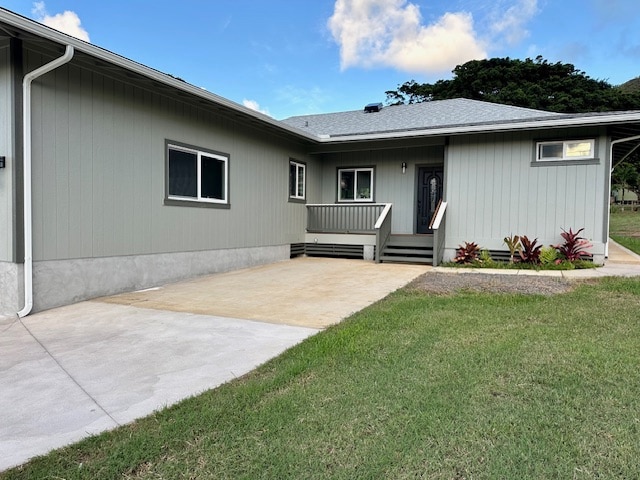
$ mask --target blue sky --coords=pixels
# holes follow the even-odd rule
[[[184,80],[236,102],[264,112],[278,119],[296,115],[361,109],[365,104],[386,100],[385,92],[409,80],[428,82],[450,78],[453,67],[469,60],[494,57],[533,58],[540,55],[552,62],[571,63],[591,77],[605,80],[615,85],[640,76],[640,16],[636,0],[214,0],[150,1],[48,0],[37,2],[25,0],[1,0],[2,7],[85,39],[98,46]]]

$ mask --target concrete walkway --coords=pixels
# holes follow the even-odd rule
[[[23,319],[3,318],[0,322],[0,470],[22,463],[32,457],[144,416],[156,410],[241,376],[317,332],[380,299],[427,271],[428,266],[377,264],[360,260],[301,258],[290,261],[205,277],[149,290],[89,301],[34,314]]]

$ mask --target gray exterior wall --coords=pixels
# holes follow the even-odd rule
[[[457,246],[467,241],[477,242],[482,248],[507,250],[502,238],[511,234],[525,235],[546,245],[561,243],[560,230],[585,228],[583,235],[593,243],[594,260],[603,261],[606,238],[605,223],[609,161],[607,140],[602,130],[583,130],[558,130],[551,132],[513,133],[452,137],[447,150],[446,173],[447,224],[446,245],[448,258],[452,257]],[[533,165],[536,140],[552,139],[595,138],[599,164],[561,163],[547,162]]]
[[[12,71],[10,63],[10,54],[9,42],[0,41],[0,156],[6,156],[6,168],[0,170],[0,262],[14,262],[14,220],[13,215],[15,171],[14,145],[13,141],[14,135],[13,121],[14,123],[14,116],[12,86]]]
[[[127,84],[78,66],[72,62],[33,82],[33,214],[34,304],[36,310],[138,287],[145,287],[189,276],[181,261],[186,261],[192,276],[288,258],[288,244],[305,240],[306,210],[305,205],[288,201],[289,159],[294,158],[307,163],[307,201],[317,203],[320,199],[319,165],[307,156],[303,145],[244,124],[201,107],[196,107],[132,84]],[[229,209],[165,205],[165,140],[229,154]],[[25,53],[25,71],[30,71],[53,59],[27,49]],[[4,258],[11,247],[3,229],[0,245],[0,259]],[[121,269],[142,267],[146,270],[124,275]],[[5,102],[6,92],[1,82],[0,103]],[[0,219],[5,225],[7,213],[0,211]],[[6,141],[3,128],[0,142]],[[16,269],[7,268],[10,276]]]
[[[392,218],[392,233],[397,234],[414,234],[416,229],[416,207],[417,201],[416,186],[417,167],[421,165],[438,164],[444,164],[444,145],[396,149],[372,150],[353,152],[323,154],[322,187],[322,203],[337,203],[337,178],[338,168],[355,167],[374,167],[374,202],[379,203],[393,203]],[[401,166],[403,162],[407,163],[406,173],[402,173]]]

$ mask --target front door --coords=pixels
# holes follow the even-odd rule
[[[443,166],[424,166],[418,168],[418,187],[417,210],[417,225],[416,232],[419,234],[430,234],[434,232],[429,228],[429,225],[443,194]]]

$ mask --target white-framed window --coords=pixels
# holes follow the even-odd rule
[[[306,200],[306,164],[294,160],[290,160],[289,165],[289,198],[295,200]]]
[[[338,170],[338,202],[373,202],[374,196],[374,169],[370,167],[368,168],[351,168]]]
[[[536,161],[565,161],[591,159],[595,157],[595,139],[587,139],[585,140],[547,141],[543,142],[538,142],[536,146]]]
[[[228,170],[229,156],[225,154],[203,150],[186,146],[167,143],[167,198],[171,200],[179,200],[218,204],[228,204]]]

